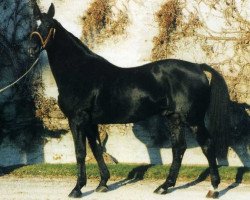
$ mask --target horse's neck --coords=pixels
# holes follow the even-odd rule
[[[91,56],[91,52],[86,46],[86,50],[80,45],[80,41],[77,43],[75,38],[72,38],[72,35],[65,30],[62,26],[58,26],[56,30],[55,36],[52,40],[50,46],[48,46],[47,51],[48,56],[51,69],[54,76],[56,80],[58,87],[59,85],[60,84],[65,83],[65,78],[69,77],[70,78],[69,76],[74,73],[74,71],[80,64],[82,68],[83,67],[85,62],[87,66],[87,63]]]
[[[96,80],[97,76],[103,73],[105,70],[108,71],[107,69],[112,68],[113,70],[114,65],[110,63],[106,60],[100,56],[94,53],[86,46],[82,44],[80,40],[67,31],[59,24],[56,30],[55,36],[50,46],[48,46],[47,51],[48,56],[51,69],[58,86],[58,88],[67,84],[69,80],[74,80],[76,75],[77,77],[81,72],[81,81],[92,82],[91,78],[95,77]]]
[[[63,59],[70,58],[72,62],[75,57],[78,61],[80,56],[82,58],[81,59],[86,61],[90,60],[94,60],[98,61],[103,60],[101,61],[108,62],[105,59],[98,55],[93,52],[77,38],[71,33],[64,29],[60,23],[56,21],[57,24],[55,36],[53,43],[48,49],[47,52],[50,60],[58,59],[63,58]]]

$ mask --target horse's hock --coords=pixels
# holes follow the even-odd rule
[[[239,3],[233,0],[216,4],[212,1],[201,1],[198,5],[197,1],[188,1],[184,0],[178,1],[173,0],[147,1],[129,1],[125,0],[109,1],[83,1],[78,0],[73,3],[62,1],[54,1],[58,8],[57,13],[60,22],[90,46],[99,54],[111,61],[126,67],[134,63],[138,64],[166,58],[175,58],[210,64],[222,73],[225,78],[229,88],[231,100],[237,102],[232,105],[231,121],[233,138],[228,155],[228,165],[250,165],[250,135],[249,131],[250,77],[249,17],[246,13],[250,1],[246,0]],[[171,163],[171,155],[168,138],[162,138],[161,131],[162,127],[157,126],[157,118],[136,124],[99,126],[99,129],[107,151],[110,154],[120,162],[143,163]],[[40,88],[44,88],[36,98],[37,116],[43,121],[43,125],[52,131],[63,130],[65,133],[55,138],[48,137],[43,145],[42,161],[52,163],[75,162],[73,144],[66,119],[62,114],[56,102],[57,91],[48,67],[44,67]],[[188,149],[184,156],[183,164],[208,164],[191,134],[187,133]],[[40,3],[45,7],[49,2],[45,0]],[[88,156],[87,160],[92,161],[92,156]],[[30,162],[24,159],[18,162]],[[121,22],[121,27],[116,26]],[[90,26],[92,22],[95,26]],[[97,10],[101,13],[96,14]],[[162,140],[166,141],[159,144]],[[111,162],[110,158],[106,158]]]

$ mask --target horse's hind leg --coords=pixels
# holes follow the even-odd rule
[[[220,178],[216,161],[215,151],[215,147],[214,146],[213,141],[210,136],[204,124],[203,124],[197,127],[197,140],[202,149],[202,150],[208,161],[210,170],[211,183],[213,187],[213,190],[210,190],[207,195],[206,197],[211,198],[218,198],[219,194],[219,193],[217,190],[218,186],[220,182]]]
[[[103,158],[102,149],[101,144],[97,143],[97,140],[99,136],[98,129],[97,125],[92,125],[94,126],[91,126],[87,136],[89,143],[91,149],[96,160],[98,164],[99,170],[100,170],[101,180],[97,188],[96,187],[96,192],[106,192],[108,189],[107,185],[106,185],[109,178],[110,178],[110,174],[108,169]],[[98,142],[100,142],[99,140]]]
[[[182,124],[180,115],[178,114],[174,114],[167,118],[170,120],[168,120],[171,136],[172,149],[173,159],[169,173],[169,174],[165,182],[157,188],[154,192],[158,194],[166,194],[168,190],[169,187],[171,187],[175,186],[178,175],[179,174],[179,170],[181,166],[182,159],[186,149],[186,144],[184,130],[183,124]]]

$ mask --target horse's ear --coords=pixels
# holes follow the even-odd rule
[[[52,18],[54,17],[55,13],[55,8],[53,3],[52,2],[47,13],[48,16]]]
[[[39,7],[35,1],[34,5],[33,12],[34,17],[36,20],[41,19],[41,15],[42,15]]]

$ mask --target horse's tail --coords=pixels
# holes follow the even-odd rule
[[[202,70],[210,73],[211,74],[210,91],[210,103],[207,112],[209,122],[208,129],[210,134],[213,138],[215,144],[216,154],[219,157],[225,158],[227,154],[229,140],[228,142],[230,126],[230,118],[229,107],[230,99],[228,89],[226,83],[224,79],[220,73],[219,73],[211,67],[205,64],[201,65]]]

